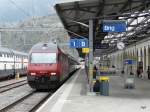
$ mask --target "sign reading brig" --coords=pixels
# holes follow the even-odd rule
[[[70,48],[88,48],[88,39],[70,39]]]
[[[124,20],[104,20],[103,23],[103,32],[126,32],[126,21]]]

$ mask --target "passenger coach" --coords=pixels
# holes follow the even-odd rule
[[[28,56],[28,54],[13,50],[13,49],[2,47],[0,47],[0,79],[6,78],[15,77],[15,74],[18,73],[22,75],[25,75],[27,72]]]

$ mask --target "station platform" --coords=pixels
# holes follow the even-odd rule
[[[109,86],[110,84],[109,92],[109,96],[105,96],[97,95],[93,93],[88,91],[87,84],[87,77],[84,69],[81,69],[75,73],[69,80],[52,95],[36,112],[150,112],[150,81],[148,80],[135,78],[135,89],[124,89],[124,81],[122,77],[118,76],[111,76],[110,79]]]

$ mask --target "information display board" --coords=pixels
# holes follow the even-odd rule
[[[107,43],[95,42],[94,44],[94,48],[97,49],[108,49],[109,47],[109,43]]]

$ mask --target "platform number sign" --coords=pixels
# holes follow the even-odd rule
[[[88,40],[86,39],[70,39],[70,48],[87,48],[88,46]]]

